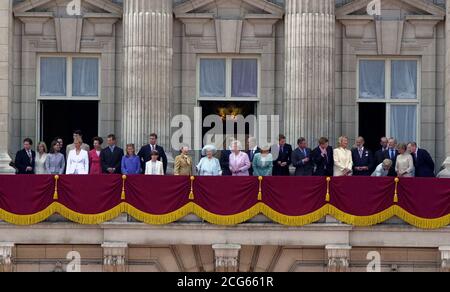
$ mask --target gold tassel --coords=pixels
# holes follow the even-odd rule
[[[190,178],[190,187],[189,200],[194,200],[195,196],[194,198],[193,186],[193,183],[195,179],[194,175],[193,177],[192,175]]]
[[[125,182],[127,178],[126,174],[125,176],[124,174],[122,177],[122,187],[121,200],[125,200],[126,198],[125,186]]]
[[[327,189],[326,198],[326,202],[330,202],[330,184],[331,178],[329,177],[326,178],[327,184]]]
[[[261,176],[258,177],[259,185],[258,200],[258,201],[262,201],[262,183],[263,177]]]
[[[394,179],[395,183],[395,188],[394,201],[393,199],[394,203],[398,203],[399,202],[398,195],[398,187],[399,181],[400,181],[398,177]]]
[[[54,176],[55,182],[55,187],[53,197],[54,200],[58,200],[59,197],[58,192],[58,184],[59,176],[57,175]]]

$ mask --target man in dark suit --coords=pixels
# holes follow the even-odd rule
[[[389,138],[388,141],[388,148],[384,153],[384,159],[389,159],[392,161],[392,165],[389,171],[389,172],[388,176],[395,177],[397,176],[397,174],[395,170],[398,153],[397,146],[397,141],[393,138]]]
[[[331,146],[329,146],[329,141],[326,137],[319,138],[319,146],[313,150],[311,154],[311,158],[315,166],[314,176],[333,176],[333,169],[334,165],[333,150]]]
[[[382,137],[380,141],[380,144],[381,148],[375,152],[374,158],[375,162],[375,167],[382,163],[384,161],[385,157],[385,151],[388,150],[388,141],[387,137]]]
[[[123,149],[116,146],[116,139],[115,135],[111,134],[107,138],[108,147],[107,147],[101,151],[100,156],[101,164],[102,168],[102,172],[106,174],[121,174],[121,163],[124,153]]]
[[[277,146],[276,144],[272,150],[272,154],[274,151],[278,151],[278,156],[274,162],[272,163],[274,164],[273,171],[273,176],[289,176],[290,174],[289,167],[291,163],[292,151],[292,146],[286,143],[286,138],[283,134],[279,136],[279,142]]]
[[[32,140],[30,138],[26,138],[23,142],[23,149],[19,151],[16,153],[15,162],[15,166],[17,170],[18,174],[34,174],[35,164],[36,152],[31,149],[33,144]]]
[[[156,133],[152,133],[149,138],[149,144],[146,145],[141,148],[138,154],[141,160],[142,167],[145,171],[145,164],[149,161],[151,160],[151,155],[152,151],[158,151],[159,155],[159,161],[162,161],[163,165],[164,174],[167,174],[167,168],[168,162],[166,154],[163,147],[158,145],[157,144],[157,140],[158,138]]]
[[[353,171],[353,176],[370,176],[374,169],[374,163],[372,154],[370,150],[365,149],[364,145],[365,141],[363,137],[358,137],[356,140],[356,148],[352,149]]]
[[[312,150],[307,147],[307,143],[306,139],[302,137],[303,138],[299,138],[297,142],[298,148],[295,149],[292,154],[292,165],[296,168],[295,172],[295,176],[312,176],[313,172],[313,163],[310,157]]]
[[[410,149],[411,154],[413,158],[415,169],[415,177],[435,177],[435,165],[433,160],[431,156],[427,150],[418,147],[416,142],[412,142],[408,144],[408,149]]]
[[[247,154],[251,164],[253,161],[254,156],[258,153],[260,153],[261,149],[257,146],[257,141],[255,137],[249,137],[248,142],[248,151],[246,151]],[[251,166],[249,170],[249,175],[252,176],[253,174],[253,169]]]

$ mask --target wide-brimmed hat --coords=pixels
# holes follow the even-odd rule
[[[208,151],[210,151],[214,154],[213,155],[217,153],[217,149],[215,145],[214,145],[208,144],[210,145],[205,145],[202,150],[202,155],[205,156],[206,156]]]

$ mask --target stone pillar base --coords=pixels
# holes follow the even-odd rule
[[[349,272],[350,252],[350,251],[352,247],[347,245],[328,245],[324,248],[326,248],[328,255],[328,272]]]
[[[104,261],[103,272],[126,272],[126,263],[128,244],[121,242],[106,242],[102,244]]]
[[[14,249],[15,243],[4,242],[0,244],[0,272],[13,272],[13,263]]]
[[[439,247],[439,250],[441,254],[441,271],[444,272],[450,272],[450,246],[442,246],[444,247]]]

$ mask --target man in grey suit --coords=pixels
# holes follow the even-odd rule
[[[298,144],[298,148],[293,151],[292,156],[292,161],[293,165],[296,169],[295,172],[295,176],[312,176],[313,172],[313,163],[310,157],[311,153],[311,149],[307,148],[307,143],[306,139],[302,137],[298,139],[297,144]]]

